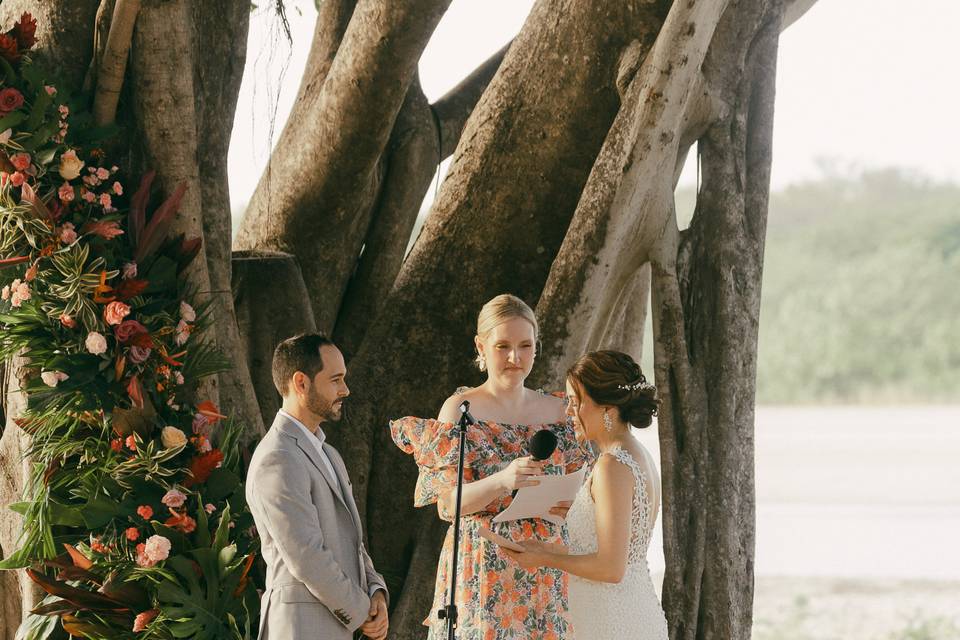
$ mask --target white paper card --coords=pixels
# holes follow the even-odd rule
[[[563,519],[548,512],[560,501],[572,501],[584,480],[586,469],[582,468],[574,473],[563,475],[547,475],[534,477],[540,484],[519,489],[517,493],[509,507],[492,519],[496,523],[526,518],[541,518],[560,525]]]

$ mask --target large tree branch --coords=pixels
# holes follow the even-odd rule
[[[372,220],[356,270],[348,285],[334,331],[335,339],[348,358],[357,350],[368,328],[376,319],[401,267],[410,235],[432,177],[439,163],[436,125],[418,80],[415,76],[398,115],[384,161],[384,176]]]
[[[616,303],[618,295],[646,259],[646,252],[664,223],[672,198],[674,173],[681,140],[682,125],[693,90],[699,86],[700,68],[726,1],[674,3],[650,53],[645,54],[638,42],[623,53],[617,84],[626,89],[625,99],[595,164],[549,278],[537,310],[539,315],[552,321],[543,330],[544,357],[541,380],[547,384],[558,384],[563,372],[577,354],[597,348]]]
[[[467,120],[474,109],[481,96],[496,73],[513,41],[505,45],[457,85],[434,103],[432,107],[440,124],[440,159],[445,159],[453,153]]]
[[[140,8],[140,0],[116,0],[111,20],[105,48],[99,62],[93,108],[94,120],[99,127],[114,122],[118,103],[123,83],[136,18]]]
[[[361,0],[353,13],[338,52],[321,86],[305,79],[300,98],[304,107],[290,118],[242,222],[236,242],[237,249],[270,249],[290,252],[301,257],[305,281],[312,294],[317,324],[328,331],[334,324],[348,279],[354,268],[367,232],[382,157],[421,53],[450,0],[382,3],[376,0]]]

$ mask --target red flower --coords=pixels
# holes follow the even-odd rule
[[[19,21],[15,23],[9,34],[16,38],[20,51],[24,51],[30,49],[37,41],[35,34],[37,23],[30,13],[24,12]]]
[[[117,298],[121,300],[128,300],[141,294],[149,285],[148,280],[136,279],[123,280],[123,281],[114,288]]]
[[[183,485],[187,487],[206,482],[213,470],[219,466],[223,460],[223,454],[218,448],[194,457],[190,462],[189,469],[192,475],[183,481]]]
[[[0,34],[0,57],[2,57],[11,63],[16,63],[20,57],[19,46],[16,38],[6,34]]]
[[[153,512],[152,508],[148,505],[142,505],[137,508],[137,513],[145,520],[149,520],[153,516]]]
[[[124,233],[117,221],[106,221],[101,220],[88,222],[81,228],[81,233],[88,234],[93,234],[105,239],[110,240]]]
[[[110,445],[112,450],[119,453],[122,449],[122,444],[120,438],[115,438],[111,440]]]
[[[192,533],[196,528],[196,521],[191,517],[185,514],[178,513],[172,509],[170,509],[172,516],[163,523],[167,526],[179,530],[184,533]]]
[[[125,534],[126,538],[130,541],[135,541],[139,539],[140,535],[139,531],[134,527],[130,527],[126,529]]]
[[[114,332],[117,339],[121,344],[125,344],[133,338],[139,335],[145,334],[149,331],[143,324],[135,320],[124,320],[114,328]]]
[[[0,90],[0,113],[5,114],[13,111],[24,105],[24,97],[16,88],[8,87]],[[3,40],[6,36],[0,34],[0,47],[2,47]],[[0,56],[3,55],[2,50],[0,50]]]
[[[136,441],[134,436],[132,434],[126,438],[125,443],[128,448],[132,451],[136,451],[137,449]]]

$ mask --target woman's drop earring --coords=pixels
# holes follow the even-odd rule
[[[613,428],[613,422],[610,416],[608,411],[605,411],[603,415],[604,428],[608,432],[612,432]]]
[[[481,352],[478,356],[477,360],[480,371],[485,371],[486,369],[486,361],[485,357]]]

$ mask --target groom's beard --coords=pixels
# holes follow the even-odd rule
[[[306,404],[308,409],[314,414],[320,417],[322,422],[337,422],[341,419],[342,413],[342,398],[338,398],[332,402],[325,400],[315,389],[311,388],[306,398]]]

